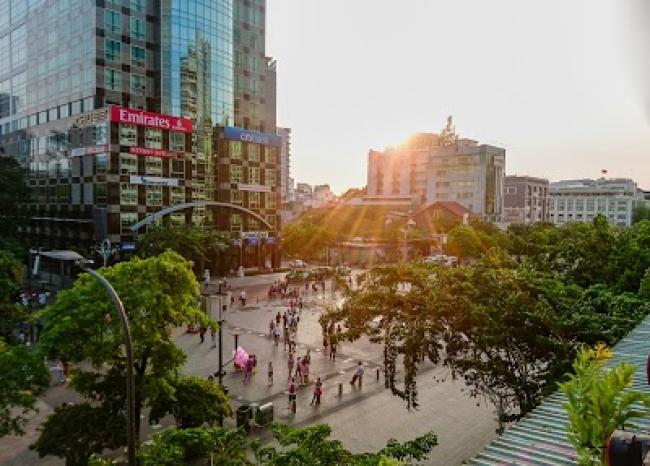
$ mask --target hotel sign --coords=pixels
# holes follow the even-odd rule
[[[130,175],[130,183],[139,185],[160,186],[175,186],[173,187],[179,186],[178,179],[172,178],[164,178],[158,177],[144,176]]]
[[[174,157],[177,155],[175,153],[160,149],[156,149],[139,147],[130,147],[129,152],[136,155],[147,156],[161,157],[168,158]]]
[[[165,115],[117,106],[111,107],[111,121],[166,130],[187,133],[192,133],[192,121],[186,118]]]

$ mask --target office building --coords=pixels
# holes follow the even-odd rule
[[[265,0],[199,0],[175,1],[119,0],[95,2],[76,0],[0,0],[0,149],[6,155],[16,157],[29,171],[33,196],[25,205],[33,218],[28,231],[41,245],[64,247],[70,243],[90,245],[106,237],[115,243],[134,241],[128,226],[153,212],[176,203],[209,200],[238,200],[276,225],[279,159],[275,131],[275,63],[264,55]],[[236,231],[259,227],[253,218],[229,220],[232,214],[199,207],[173,215],[174,220]],[[239,181],[230,182],[230,163],[241,166]]]
[[[291,128],[277,128],[277,133],[282,139],[282,144],[280,148],[280,196],[282,204],[283,203],[292,201],[292,190],[293,192],[292,184],[293,180],[290,176],[291,141]]]
[[[402,200],[410,197],[415,207],[442,201],[455,201],[482,218],[493,221],[500,221],[503,213],[503,194],[505,170],[505,149],[483,144],[479,145],[476,141],[457,137],[450,117],[445,128],[439,133],[418,133],[402,146],[384,151],[370,151],[368,161],[368,194],[364,199],[387,199],[392,197]]]
[[[505,176],[504,205],[504,209],[503,222],[511,224],[529,224],[549,221],[549,180],[527,176]]]
[[[632,179],[616,178],[609,179],[601,178],[596,180],[590,179],[566,180],[550,183],[550,221],[557,225],[563,225],[570,222],[578,222],[582,223],[591,222],[597,214],[603,214],[612,225],[621,226],[631,226],[634,208],[645,205],[644,193]]]

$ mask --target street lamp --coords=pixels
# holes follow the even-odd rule
[[[71,261],[84,272],[88,273],[92,276],[105,288],[111,299],[118,315],[123,328],[125,340],[125,348],[127,360],[127,385],[126,389],[127,401],[127,434],[128,462],[129,466],[136,466],[135,445],[135,386],[133,368],[133,355],[132,342],[129,324],[127,316],[121,300],[110,283],[102,276],[94,270],[86,266],[90,263],[79,254],[73,251],[65,250],[56,250],[58,251],[40,252],[41,256],[48,257],[56,260],[65,261]]]

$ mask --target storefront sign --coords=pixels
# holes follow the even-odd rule
[[[77,157],[85,155],[90,155],[108,152],[110,147],[107,145],[100,145],[98,146],[91,146],[87,147],[75,148],[70,150],[70,157]]]
[[[268,236],[268,232],[266,231],[242,231],[240,234],[242,238],[246,239],[257,238],[267,238]]]
[[[109,117],[108,108],[103,108],[97,110],[79,115],[75,120],[74,124],[78,127],[82,127],[106,121]]]
[[[173,131],[188,133],[192,133],[192,123],[190,119],[185,118],[159,114],[133,109],[123,107],[113,106],[111,109],[111,121],[120,123],[124,123]]]
[[[265,145],[281,146],[282,142],[282,138],[278,135],[247,130],[234,127],[224,127],[224,139],[233,140],[253,143]]]
[[[271,192],[271,188],[270,186],[254,184],[248,184],[238,183],[237,185],[237,189],[241,191],[264,192]]]
[[[164,157],[166,158],[175,157],[176,155],[175,153],[160,149],[156,149],[139,147],[130,147],[128,151],[132,154],[146,156]]]
[[[124,242],[120,243],[120,250],[123,251],[135,251],[137,248],[137,244],[132,242]]]
[[[130,175],[130,183],[133,184],[147,185],[156,186],[179,186],[178,179],[172,178],[164,178],[158,177],[144,176]]]

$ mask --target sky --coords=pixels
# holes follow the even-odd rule
[[[292,128],[291,173],[297,183],[329,184],[336,193],[366,184],[367,151],[398,145],[414,132],[439,132],[452,114],[458,135],[506,148],[506,173],[547,177],[551,180],[599,177],[604,168],[610,177],[632,177],[644,189],[650,189],[650,6],[649,0],[267,0],[267,54],[278,60],[278,125]]]

